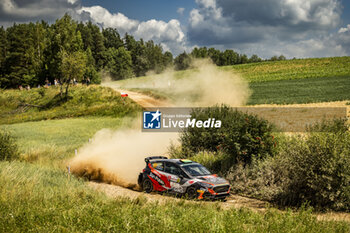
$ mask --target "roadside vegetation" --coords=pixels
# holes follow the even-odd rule
[[[46,120],[49,119],[57,119],[87,116],[107,116],[114,117],[135,116],[141,109],[138,105],[128,98],[124,98],[119,95],[114,90],[110,88],[93,85],[87,87],[83,85],[72,86],[69,96],[61,98],[59,87],[41,88],[20,91],[16,90],[5,90],[0,93],[0,124],[11,124],[21,122]]]
[[[208,108],[204,110],[194,110],[194,117],[201,118],[215,117],[217,119],[222,119],[224,128],[218,129],[213,129],[209,132],[202,128],[188,128],[180,136],[181,147],[173,146],[170,151],[173,157],[186,157],[198,162],[202,163],[214,172],[226,177],[231,183],[233,192],[269,201],[283,207],[294,206],[300,207],[305,203],[319,210],[325,210],[330,209],[350,212],[350,137],[349,126],[346,120],[337,120],[320,123],[309,128],[310,132],[303,136],[296,135],[292,136],[286,136],[281,133],[273,133],[272,128],[265,120],[221,106]]]
[[[14,138],[9,132],[5,130],[0,128],[0,161],[6,160],[4,161],[10,161],[18,158],[19,154],[18,152],[18,148],[16,142]]]
[[[283,213],[274,209],[269,209],[263,213],[258,213],[245,209],[223,209],[218,205],[200,202],[196,203],[188,203],[184,201],[169,201],[163,204],[147,202],[146,198],[140,198],[133,200],[126,198],[111,199],[103,194],[89,188],[84,181],[73,176],[69,177],[63,170],[43,167],[38,165],[20,162],[0,162],[0,184],[2,188],[0,192],[0,232],[11,232],[15,231],[22,232],[35,231],[39,232],[56,231],[83,232],[81,231],[116,232],[188,232],[190,228],[192,232],[230,232],[234,231],[275,232],[348,232],[350,227],[347,223],[331,221],[317,221],[316,217],[312,215],[310,209],[304,209],[297,212],[288,211]]]

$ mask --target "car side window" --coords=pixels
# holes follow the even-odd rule
[[[177,176],[181,174],[181,171],[175,164],[171,163],[165,163],[165,170],[163,170],[167,173],[174,174],[172,175],[177,175]]]
[[[151,163],[152,167],[157,170],[162,171],[164,171],[164,167],[163,162],[155,162]]]

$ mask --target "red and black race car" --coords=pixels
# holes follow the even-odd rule
[[[184,195],[190,198],[197,199],[213,199],[224,200],[228,195],[229,197],[230,187],[229,182],[215,174],[211,174],[208,169],[199,163],[184,159],[168,159],[167,157],[159,156],[154,156],[145,158],[146,166],[139,175],[138,179],[138,183],[143,190],[148,193],[154,191],[165,192],[179,195]]]

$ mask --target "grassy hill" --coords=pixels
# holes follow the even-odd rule
[[[121,117],[134,114],[141,109],[138,105],[128,98],[124,99],[117,93],[110,88],[93,85],[88,87],[79,85],[71,87],[69,95],[67,99],[62,100],[59,94],[59,87],[41,88],[36,88],[28,91],[26,90],[21,91],[17,90],[5,90],[0,93],[0,124],[10,124],[19,122],[36,121],[51,119],[58,119],[74,117],[91,116],[104,116]]]

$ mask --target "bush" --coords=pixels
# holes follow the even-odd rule
[[[12,160],[18,158],[19,154],[18,153],[18,149],[14,139],[10,134],[10,133],[1,129],[0,130],[0,160]]]
[[[284,205],[300,205],[304,202],[309,202],[311,205],[322,209],[327,208],[350,211],[350,133],[313,133],[304,141],[292,139],[281,153],[281,155],[290,158],[285,167],[289,180],[284,186],[281,194],[276,197],[276,201]]]
[[[279,152],[273,157],[269,157],[262,161],[254,161],[248,166],[237,165],[231,168],[226,177],[231,183],[233,192],[239,193],[271,201],[283,206],[301,206],[306,202],[310,205],[319,209],[329,209],[350,211],[350,134],[345,121],[336,120],[331,122],[326,122],[310,127],[315,131],[328,131],[326,132],[313,132],[303,136],[292,136],[280,141],[279,146]]]
[[[209,118],[214,118],[223,122],[221,128],[187,128],[180,136],[182,154],[184,154],[190,157],[201,151],[218,152],[226,154],[228,156],[222,156],[223,161],[220,163],[226,166],[220,170],[227,170],[233,165],[239,162],[246,164],[250,164],[253,159],[262,159],[274,153],[274,149],[275,143],[272,134],[272,125],[265,120],[258,118],[257,116],[241,112],[224,105],[220,107],[218,106],[202,109],[194,109],[192,112],[192,118],[205,121]]]

